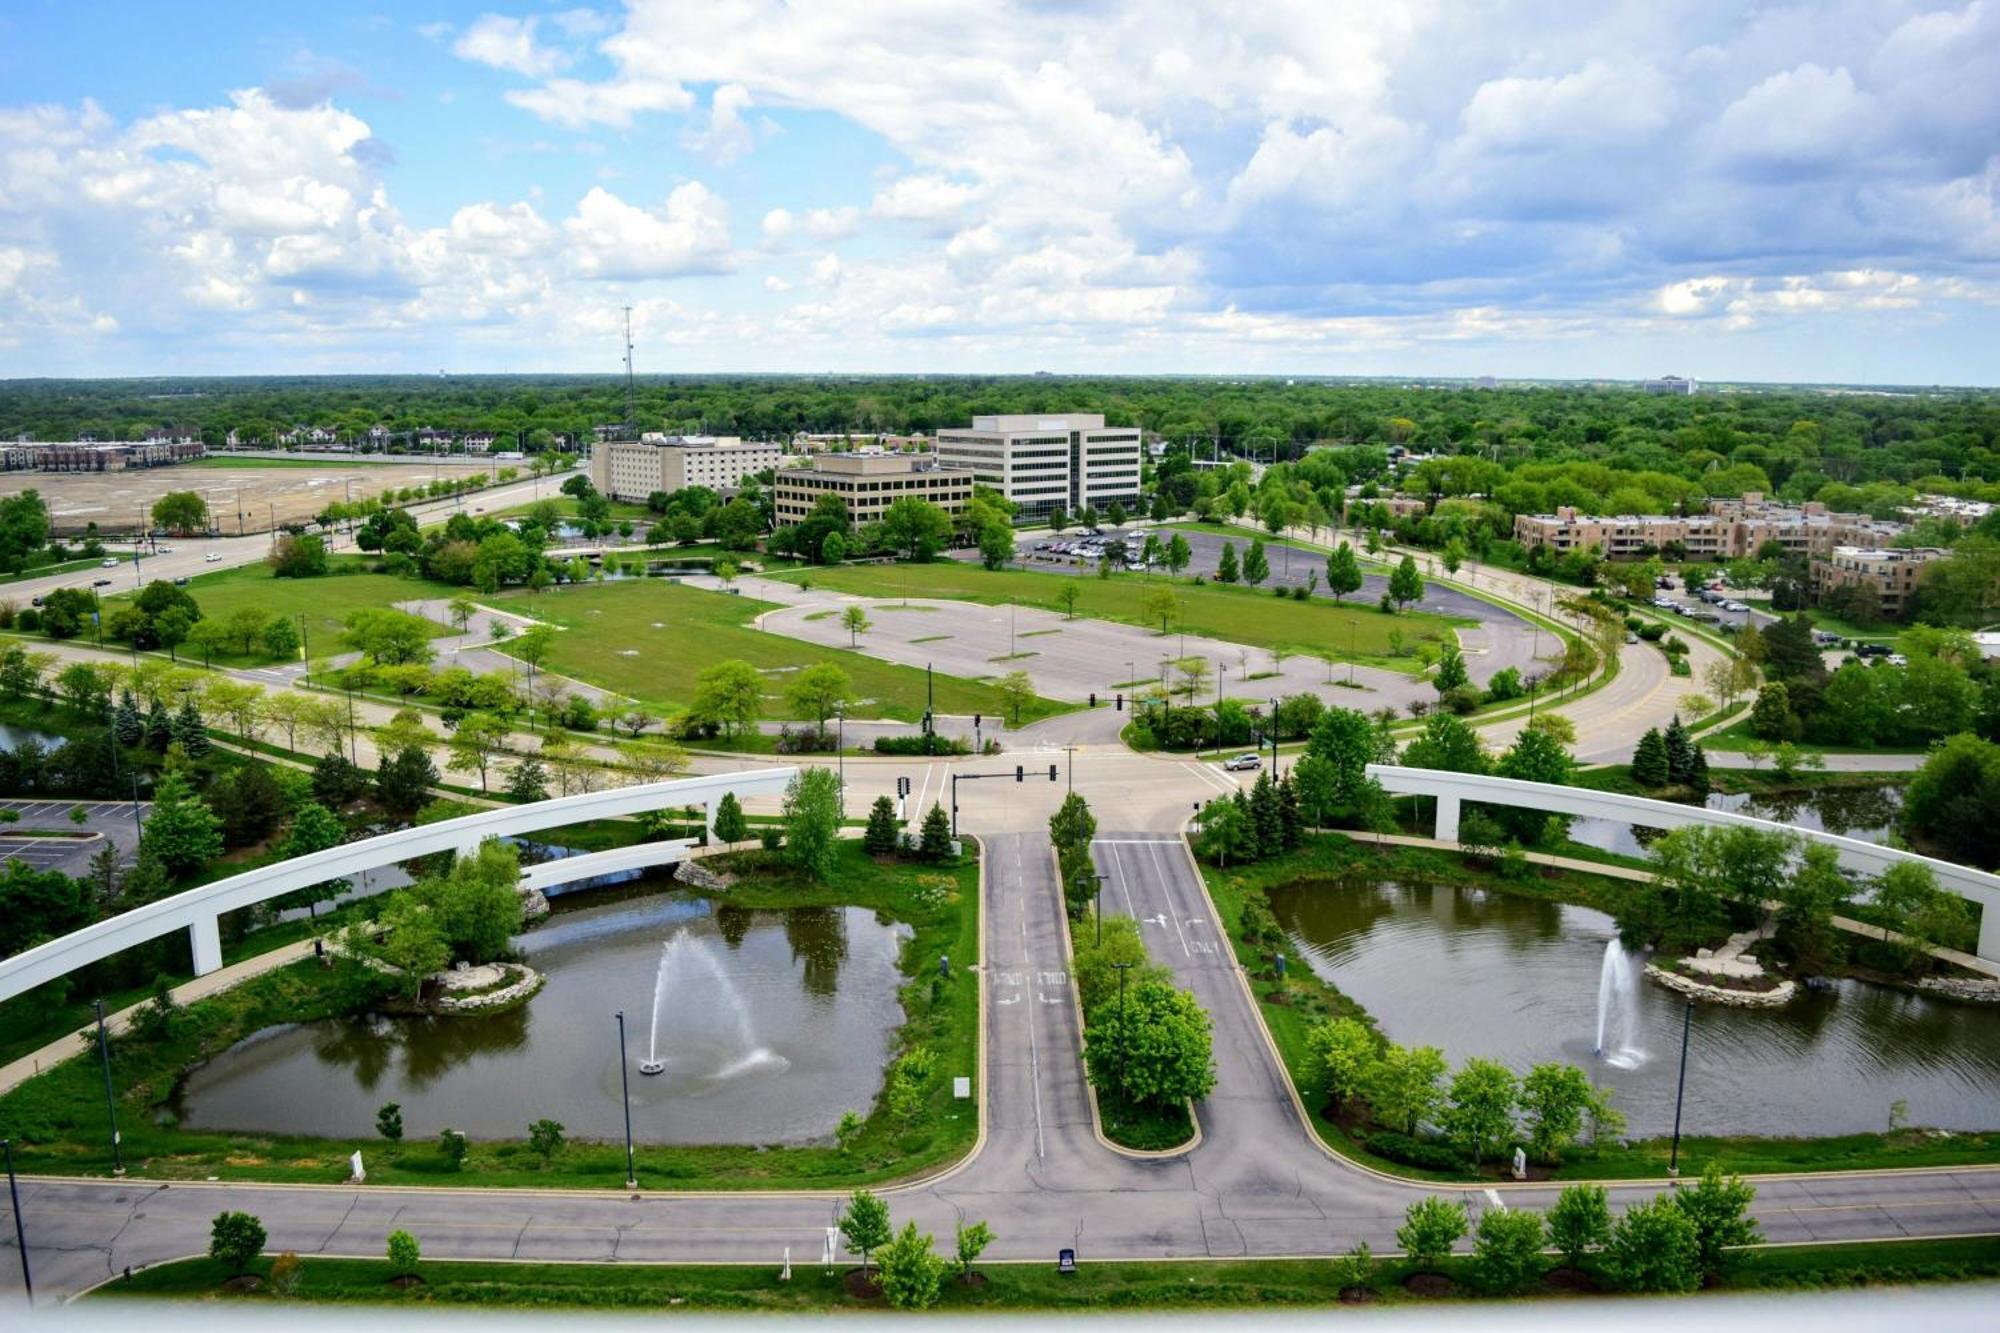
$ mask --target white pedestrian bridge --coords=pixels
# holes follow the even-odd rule
[[[1686,826],[1747,827],[1766,832],[1781,833],[1834,847],[1843,867],[1873,876],[1901,860],[1928,866],[1940,885],[1982,908],[1976,954],[1983,959],[2000,965],[2000,876],[1950,862],[1821,831],[1810,830],[1729,812],[1630,795],[1500,777],[1371,764],[1366,771],[1391,794],[1433,797],[1436,802],[1435,838],[1457,843],[1463,802],[1543,810],[1553,814],[1601,818],[1663,830]]]
[[[222,968],[218,916],[307,887],[441,851],[469,856],[485,839],[526,834],[596,819],[624,817],[656,810],[700,806],[712,835],[716,806],[727,792],[742,798],[782,793],[798,770],[784,767],[672,780],[500,808],[349,843],[207,884],[133,909],[0,961],[0,1002],[97,961],[178,930],[190,931],[194,974],[202,976]],[[561,859],[526,869],[523,887],[544,887],[619,870],[680,860],[691,844],[685,841],[654,843]]]

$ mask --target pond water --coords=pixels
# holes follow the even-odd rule
[[[1884,843],[1894,831],[1901,814],[1904,789],[1898,785],[1863,787],[1834,787],[1787,793],[1711,793],[1705,802],[1706,807],[1792,825],[1803,829],[1828,832],[1873,843]],[[1644,857],[1648,846],[1661,835],[1661,831],[1606,819],[1580,818],[1572,821],[1569,837],[1574,842],[1629,856]]]
[[[1272,890],[1272,908],[1308,966],[1372,1012],[1391,1041],[1440,1047],[1454,1064],[1473,1055],[1499,1059],[1519,1073],[1535,1063],[1560,1059],[1583,1067],[1609,1088],[1634,1137],[1670,1134],[1684,1005],[1680,996],[1640,976],[1634,997],[1631,1069],[1595,1059],[1600,977],[1616,925],[1604,913],[1514,894],[1389,883],[1312,881]],[[1924,997],[1898,988],[1848,980],[1773,1010],[1697,1005],[1692,1023],[1684,1131],[1695,1134],[1825,1135],[1885,1129],[1891,1102],[1906,1099],[1911,1124],[1957,1129],[2000,1128],[2000,1008]]]
[[[0,722],[0,751],[13,751],[24,741],[33,740],[48,750],[63,745],[63,737],[30,728]]]
[[[619,1139],[623,1132],[616,1011],[625,1012],[634,1138],[651,1143],[780,1143],[824,1138],[849,1108],[866,1114],[879,1090],[894,1031],[902,1023],[897,957],[907,929],[858,907],[753,910],[679,894],[561,909],[515,944],[548,983],[527,1006],[493,1017],[394,1018],[379,1016],[274,1027],[252,1035],[188,1076],[177,1093],[176,1110],[187,1127],[366,1137],[382,1102],[399,1102],[412,1139],[452,1126],[475,1138],[520,1138],[538,1117],[559,1120],[572,1138]],[[651,1056],[666,1066],[658,1076],[643,1076],[638,1064]]]

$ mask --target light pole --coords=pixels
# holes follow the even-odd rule
[[[1691,997],[1685,1004],[1683,1034],[1676,1097],[1676,1106],[1673,1135],[1668,1174],[1670,1178],[1678,1178],[1678,1151],[1681,1134],[1682,1115],[1691,1023],[1694,1003]]]
[[[33,1293],[28,1254],[11,1146],[11,1138],[0,1139],[0,1151],[4,1151],[9,1190],[25,1294],[28,1306],[33,1307]]]
[[[98,1044],[100,1053],[114,1161],[113,1174],[121,1177],[126,1173],[122,1161],[121,1135],[118,1128],[102,1001],[100,997],[94,1003],[96,1018]]]
[[[627,1162],[627,1175],[626,1186],[628,1190],[636,1189],[637,1185],[634,1162],[629,1091],[629,1071],[626,1053],[624,1016],[622,1010],[616,1012],[619,1046],[619,1059],[625,1130],[625,1147]]]
[[[1066,758],[1066,785],[1068,794],[1073,794],[1074,790],[1073,779],[1073,757],[1075,749],[1074,745],[1064,746]]]
[[[836,706],[837,730],[837,765],[838,773],[837,782],[844,797],[844,704]]]

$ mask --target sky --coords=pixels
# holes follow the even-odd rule
[[[1824,0],[1809,4],[1542,0],[1132,0],[629,0],[624,4],[10,0],[0,11],[0,376],[615,371],[629,305],[640,372],[1008,372],[1581,377],[1989,385],[2000,382],[2000,0]]]

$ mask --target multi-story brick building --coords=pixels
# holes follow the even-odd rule
[[[956,515],[970,501],[976,477],[968,471],[941,467],[932,455],[893,454],[865,452],[815,454],[809,466],[775,471],[772,488],[776,522],[780,525],[796,523],[808,517],[821,495],[837,495],[845,502],[850,520],[857,526],[880,520],[893,501],[911,495]]]
[[[1670,550],[1689,561],[1717,561],[1753,557],[1772,541],[1789,553],[1823,560],[1838,546],[1884,546],[1904,530],[1903,525],[1862,514],[1832,512],[1816,501],[1797,506],[1767,502],[1761,493],[1750,492],[1735,500],[1711,500],[1706,514],[1588,516],[1564,506],[1551,515],[1517,515],[1514,535],[1525,547],[1546,546],[1563,553],[1594,548],[1605,559],[1637,559]]]
[[[1944,548],[1884,548],[1840,546],[1811,564],[1814,598],[1824,603],[1837,589],[1858,587],[1874,597],[1874,612],[1883,619],[1902,620],[1909,614],[1924,565],[1951,554]]]

